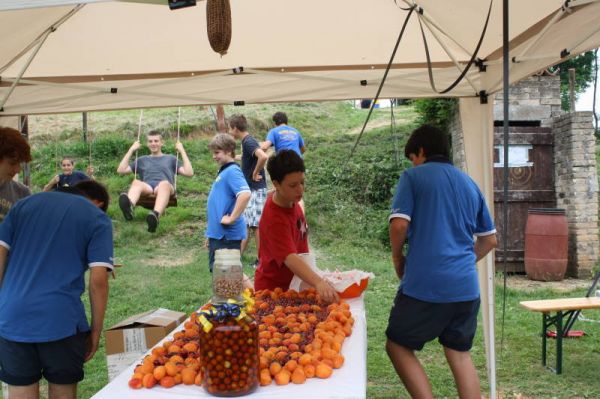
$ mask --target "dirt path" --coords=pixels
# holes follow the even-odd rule
[[[549,289],[561,292],[567,292],[577,290],[582,290],[583,295],[592,284],[592,279],[588,280],[569,278],[559,281],[546,282],[529,280],[525,275],[509,275],[507,279],[507,286],[514,289],[531,292],[543,289]],[[503,277],[497,277],[496,282],[501,285],[503,284]]]

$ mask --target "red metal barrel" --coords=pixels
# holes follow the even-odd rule
[[[528,216],[525,233],[525,250],[524,254],[525,270],[528,277],[533,280],[546,281],[559,281],[563,279],[567,268],[568,258],[568,227],[565,209],[545,208],[528,209]]]

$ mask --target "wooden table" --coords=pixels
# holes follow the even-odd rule
[[[556,329],[556,369],[552,369],[558,374],[562,374],[562,340],[564,335],[563,324],[563,317],[568,317],[575,312],[585,309],[600,309],[600,297],[583,297],[581,298],[571,298],[544,300],[526,301],[520,302],[520,305],[531,311],[542,313],[542,365],[547,366],[547,334],[548,328],[554,326]],[[555,316],[550,315],[555,312]]]

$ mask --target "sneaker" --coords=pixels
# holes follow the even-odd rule
[[[152,211],[147,215],[146,220],[148,227],[148,232],[154,233],[156,230],[159,223],[159,219],[157,214],[153,211]]]
[[[119,206],[122,212],[125,219],[129,221],[133,220],[133,205],[128,197],[126,193],[121,193],[119,196]]]

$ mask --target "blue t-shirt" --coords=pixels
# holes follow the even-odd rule
[[[239,166],[236,163],[232,162],[222,166],[217,177],[213,183],[207,201],[207,227],[205,235],[207,238],[235,240],[242,240],[246,238],[246,223],[243,213],[232,225],[225,225],[221,224],[221,220],[224,215],[228,215],[232,213],[237,199],[237,196],[245,192],[250,193],[250,189]]]
[[[293,150],[302,156],[301,149],[304,145],[304,142],[298,130],[288,125],[281,125],[274,128],[269,131],[266,139],[272,143],[276,152],[283,150]]]
[[[71,187],[80,182],[90,180],[90,178],[84,173],[80,171],[74,170],[71,175],[60,174],[59,177],[58,188]]]
[[[259,144],[254,137],[247,135],[242,140],[242,164],[241,169],[251,190],[255,191],[261,189],[266,188],[266,180],[264,168],[260,171],[260,175],[263,178],[259,181],[253,181],[253,173],[259,158],[255,154],[256,150],[260,148]]]
[[[474,236],[482,236],[495,233],[495,227],[482,194],[472,179],[449,163],[434,161],[406,170],[400,178],[392,204],[390,219],[397,217],[406,219],[410,222],[407,235],[408,243],[408,251],[401,287],[404,294],[424,301],[440,303],[476,300],[479,296],[479,289],[474,248]]]
[[[33,195],[16,203],[0,226],[0,244],[9,250],[9,254],[4,277],[0,289],[0,337],[17,342],[50,342],[90,330],[81,297],[85,289],[84,275],[89,267],[105,267],[112,270],[113,252],[112,223],[110,218],[87,199],[79,195],[57,192],[47,192]]]

